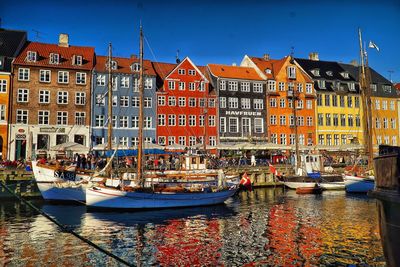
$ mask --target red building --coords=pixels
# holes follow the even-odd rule
[[[186,147],[194,147],[199,144],[204,144],[204,139],[208,147],[216,146],[217,135],[216,118],[216,97],[214,91],[210,90],[209,85],[209,80],[205,75],[205,67],[198,67],[187,57],[178,64],[173,64],[153,62],[153,66],[157,73],[157,85],[158,89],[157,96],[157,142],[161,145],[172,145],[177,144]]]

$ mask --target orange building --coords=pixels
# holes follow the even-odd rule
[[[286,145],[295,145],[295,139],[294,114],[296,112],[298,140],[300,145],[316,145],[315,126],[315,93],[312,80],[297,64],[290,55],[286,57],[278,60],[271,60],[267,54],[263,58],[251,57],[246,55],[242,61],[241,65],[255,68],[259,74],[267,81],[267,134],[269,142]],[[295,102],[296,109],[292,103]]]

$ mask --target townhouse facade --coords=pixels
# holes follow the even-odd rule
[[[234,142],[246,142],[251,141],[262,142],[266,142],[266,124],[265,120],[266,108],[266,83],[260,75],[252,68],[248,67],[213,64],[208,64],[207,68],[212,85],[216,90],[218,102],[217,109],[219,126],[218,135],[219,143],[226,144]]]
[[[187,57],[177,64],[172,64],[153,62],[154,69],[156,70],[158,76],[157,109],[157,144],[171,146],[175,144],[189,148],[207,146],[207,149],[213,149],[217,143],[216,97],[214,91],[210,90],[209,80],[205,74],[205,67],[197,66]]]
[[[0,160],[8,158],[8,154],[9,140],[8,136],[9,134],[9,113],[10,107],[9,102],[10,94],[12,86],[12,62],[19,53],[25,44],[27,40],[27,35],[25,31],[20,31],[0,29],[0,101]]]
[[[138,145],[139,105],[139,72],[141,67],[138,58],[134,56],[130,58],[113,57],[111,62],[112,82],[112,112],[113,116],[112,121],[112,139],[114,144],[119,144],[120,147],[133,147]],[[91,102],[92,106],[91,127],[92,145],[94,146],[107,143],[108,133],[108,86],[109,82],[108,65],[108,58],[104,56],[96,56],[96,64],[93,73],[93,87]],[[143,110],[144,118],[143,131],[145,144],[151,143],[155,143],[156,139],[156,80],[156,74],[150,61],[144,59],[143,63],[144,79]]]
[[[370,90],[371,100],[372,122],[372,140],[374,151],[377,152],[379,144],[397,145],[399,138],[399,108],[397,104],[398,96],[397,91],[392,83],[381,75],[371,68],[369,68],[370,74]],[[351,74],[359,84],[360,69],[356,64],[346,64],[340,63],[340,66]]]
[[[277,144],[288,145],[295,145],[296,141],[296,132],[295,125],[297,128],[297,136],[299,145],[304,146],[314,145],[316,141],[315,128],[315,92],[311,78],[301,69],[291,56],[276,60],[270,59],[268,54],[261,58],[245,56],[242,61],[241,65],[254,68],[267,83],[266,106],[267,135],[269,142]],[[294,121],[297,120],[296,126]]]
[[[58,44],[49,44],[34,42],[29,42],[13,62],[13,87],[11,99],[12,107],[10,111],[11,124],[10,129],[10,135],[11,143],[9,157],[12,160],[23,158],[30,158],[35,155],[47,151],[53,146],[67,142],[77,142],[88,147],[90,140],[89,132],[91,107],[90,103],[91,81],[91,74],[94,64],[94,48],[90,47],[74,46],[69,45],[68,35],[60,34]]]
[[[321,61],[316,53],[311,53],[309,59],[304,59],[296,58],[295,60],[308,75],[312,78],[317,95],[316,106],[316,128],[317,144],[321,146],[337,146],[338,149],[345,149],[350,144],[359,145],[364,143],[363,128],[363,115],[359,84],[349,72],[341,67],[337,62]]]

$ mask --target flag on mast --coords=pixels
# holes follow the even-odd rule
[[[371,48],[375,48],[379,53],[379,48],[374,42],[370,41],[369,44],[370,45],[367,47]]]

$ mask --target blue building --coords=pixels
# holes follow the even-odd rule
[[[139,106],[139,74],[140,66],[138,57],[125,58],[113,57],[112,60],[112,107],[113,117],[112,121],[113,125],[113,143],[118,144],[122,147],[129,147],[136,146],[138,142]],[[108,114],[108,71],[107,64],[108,58],[104,56],[96,56],[96,64],[93,73],[92,94],[91,133],[93,146],[106,143],[108,134],[108,124],[107,120]],[[156,112],[157,108],[156,97],[156,74],[150,61],[144,59],[144,97],[143,101],[144,107],[144,139],[145,143],[155,143],[156,135]]]

